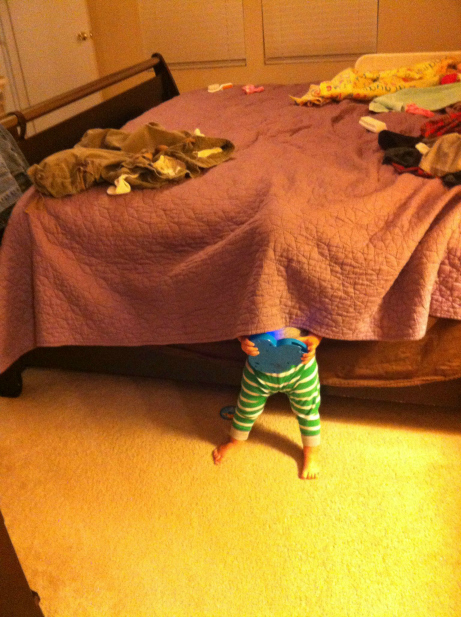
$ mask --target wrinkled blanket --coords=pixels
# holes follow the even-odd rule
[[[392,167],[382,165],[383,153],[375,135],[358,125],[368,106],[349,100],[319,108],[303,108],[293,105],[288,95],[305,92],[307,84],[295,86],[268,85],[263,93],[246,97],[238,87],[210,95],[204,90],[187,93],[151,110],[125,127],[129,132],[153,120],[169,130],[198,128],[206,135],[222,135],[236,145],[232,159],[186,182],[157,189],[136,189],[129,194],[110,198],[102,186],[63,199],[46,198],[31,188],[16,206],[0,251],[0,371],[34,346],[85,345],[144,345],[216,341],[297,324],[326,337],[347,340],[417,340],[425,334],[429,315],[461,320],[461,187],[447,189],[440,180],[396,174]],[[390,112],[384,117],[389,130],[418,136],[422,119],[409,114]]]

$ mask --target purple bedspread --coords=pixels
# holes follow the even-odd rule
[[[229,339],[241,335],[276,329],[288,324],[302,326],[327,337],[350,340],[373,339],[378,340],[417,339],[424,336],[429,315],[461,320],[461,186],[448,190],[439,179],[425,179],[406,174],[400,176],[389,166],[384,166],[376,134],[368,133],[357,121],[368,113],[367,106],[350,100],[320,108],[297,107],[287,96],[304,94],[307,84],[292,86],[269,85],[262,94],[245,95],[238,87],[211,95],[204,90],[185,94],[151,110],[125,127],[130,130],[148,121],[156,121],[168,129],[200,130],[206,135],[230,139],[237,147],[233,158],[196,178],[158,190],[136,190],[127,195],[109,196],[104,185],[65,199],[45,198],[31,189],[16,206],[0,250],[0,372],[21,355],[36,346],[83,345],[138,345],[205,342]],[[378,116],[392,130],[416,136],[424,118],[401,113]]]

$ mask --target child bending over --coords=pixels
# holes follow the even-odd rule
[[[263,411],[268,397],[277,392],[284,392],[288,396],[291,407],[298,419],[303,447],[303,465],[300,477],[304,479],[314,479],[318,477],[319,471],[318,453],[320,441],[320,420],[319,416],[320,396],[320,386],[315,351],[322,337],[292,327],[279,330],[277,338],[295,338],[306,344],[308,351],[301,356],[301,364],[281,373],[266,373],[252,368],[247,360],[242,376],[241,389],[231,427],[229,440],[216,448],[213,452],[214,464],[219,464],[231,451],[240,446],[247,440],[254,422]],[[256,356],[259,352],[255,344],[246,337],[239,337],[242,349],[247,355]]]

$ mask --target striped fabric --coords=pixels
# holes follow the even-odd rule
[[[254,369],[247,362],[244,369],[241,385],[241,389],[230,433],[231,437],[238,440],[246,440],[256,419],[263,411],[268,397],[278,392],[284,392],[288,397],[293,411],[297,417],[301,433],[303,445],[308,446],[320,445],[320,419],[319,415],[320,397],[320,387],[317,363],[315,357],[306,365],[301,364],[284,373],[274,374],[265,373]]]
[[[437,116],[433,119],[423,123],[420,129],[421,135],[425,138],[439,137],[449,133],[461,133],[461,112],[450,112],[441,116]]]

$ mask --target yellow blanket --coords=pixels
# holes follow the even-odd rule
[[[442,76],[454,70],[459,61],[449,57],[444,59],[416,64],[410,67],[404,67],[383,71],[375,71],[361,72],[352,68],[347,68],[334,77],[331,81],[326,81],[316,85],[312,85],[307,93],[301,98],[291,97],[298,105],[317,106],[322,105],[333,100],[340,101],[346,98],[362,100],[370,100],[379,96],[392,93],[405,88],[428,87],[438,85]]]

